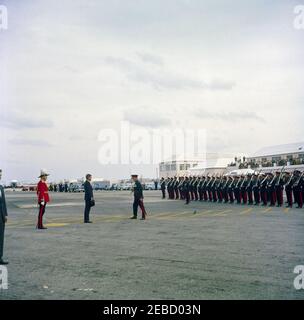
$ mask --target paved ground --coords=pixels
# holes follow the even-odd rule
[[[52,194],[53,201],[46,214],[48,230],[41,231],[35,230],[36,216],[35,193],[8,193],[7,197],[10,215],[6,233],[5,252],[10,262],[9,269],[9,289],[0,291],[0,299],[263,299],[304,299],[304,290],[296,291],[293,286],[293,270],[296,265],[304,265],[304,210],[255,207],[202,203],[198,202],[185,206],[182,201],[161,200],[158,192],[150,191],[145,193],[146,206],[150,214],[147,221],[129,221],[132,198],[128,192],[96,192],[97,205],[93,210],[92,220],[94,224],[82,224],[83,194]]]

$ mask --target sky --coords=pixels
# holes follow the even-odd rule
[[[119,132],[121,121],[128,121],[132,128],[154,130],[181,128],[206,131],[207,151],[228,154],[250,154],[265,146],[303,141],[304,88],[304,29],[296,30],[293,24],[295,17],[294,8],[300,1],[286,0],[225,1],[221,0],[129,0],[96,1],[74,0],[0,0],[8,8],[8,30],[0,30],[0,163],[4,180],[35,181],[42,167],[51,173],[50,179],[54,180],[83,177],[89,171],[96,177],[116,179],[126,177],[135,172],[146,177],[155,177],[157,165],[114,164],[108,165],[101,163],[98,155],[102,146],[100,131],[108,128]]]

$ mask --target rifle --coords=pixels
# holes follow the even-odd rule
[[[231,188],[235,180],[233,177],[231,177],[232,179],[231,183],[229,184],[228,188]]]
[[[254,174],[252,174],[251,178],[246,188],[248,191],[248,189],[250,186],[252,182]]]
[[[220,183],[222,183],[223,179],[223,175],[220,176],[221,180],[220,178]]]
[[[266,177],[262,180],[261,185],[267,180],[268,176],[266,174]]]
[[[237,189],[242,181],[241,179],[240,179],[236,185],[236,187]],[[241,178],[243,177],[243,176],[242,174]]]
[[[276,178],[276,177],[275,175],[269,184],[268,182],[268,187],[272,186],[272,185]],[[273,173],[273,170],[272,171]]]
[[[289,183],[291,183],[294,176],[294,172],[293,172],[287,183],[286,182],[285,187],[289,185],[291,184]]]
[[[297,187],[299,183],[300,182],[302,177],[303,177],[304,173],[304,170],[298,179],[293,186],[296,186]]]
[[[245,175],[247,176],[244,176],[244,178],[240,187],[241,189],[243,187],[246,180],[246,177],[249,175]]]
[[[217,179],[217,174],[216,176],[213,183],[211,187],[213,188]]]
[[[202,188],[207,186],[208,181],[207,177],[208,179],[209,174],[209,172],[207,176],[206,176],[204,181],[202,185]]]
[[[223,190],[224,189],[227,187],[229,181],[228,176],[226,182],[223,186]]]
[[[223,180],[223,175],[220,175],[220,179],[219,183],[217,187],[220,188]]]
[[[212,181],[213,175],[210,180],[207,184],[206,187],[210,187],[209,186]]]
[[[259,176],[262,171],[262,168],[258,173],[256,182],[254,186],[255,188],[258,187],[259,177]]]
[[[281,171],[280,174],[278,181],[276,182],[276,186],[280,186],[279,185],[282,175],[283,171],[285,167],[286,166],[283,166]]]

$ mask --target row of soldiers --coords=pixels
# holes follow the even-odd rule
[[[178,199],[185,200],[187,205],[191,201],[203,201],[231,203],[254,205],[273,206],[277,205],[279,207],[283,206],[284,202],[284,192],[285,190],[287,207],[292,207],[295,202],[298,208],[303,208],[304,190],[304,172],[296,171],[290,172],[277,171],[275,174],[271,173],[258,173],[239,176],[208,176],[190,176],[169,178],[167,179],[162,178],[160,181],[163,199],[166,198],[166,189],[168,194],[169,199]]]

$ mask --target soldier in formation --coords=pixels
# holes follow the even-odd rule
[[[248,174],[239,176],[217,175],[175,177],[161,180],[162,192],[163,199],[165,196],[165,190],[167,189],[169,199],[173,200],[179,199],[184,200],[186,205],[193,201],[199,201],[221,203],[228,203],[241,205],[272,206],[282,207],[284,204],[284,191],[286,196],[286,207],[292,208],[295,203],[298,208],[303,208],[304,192],[304,172],[296,170],[292,172],[284,172],[284,167],[281,171],[264,173],[260,172],[252,174]]]

